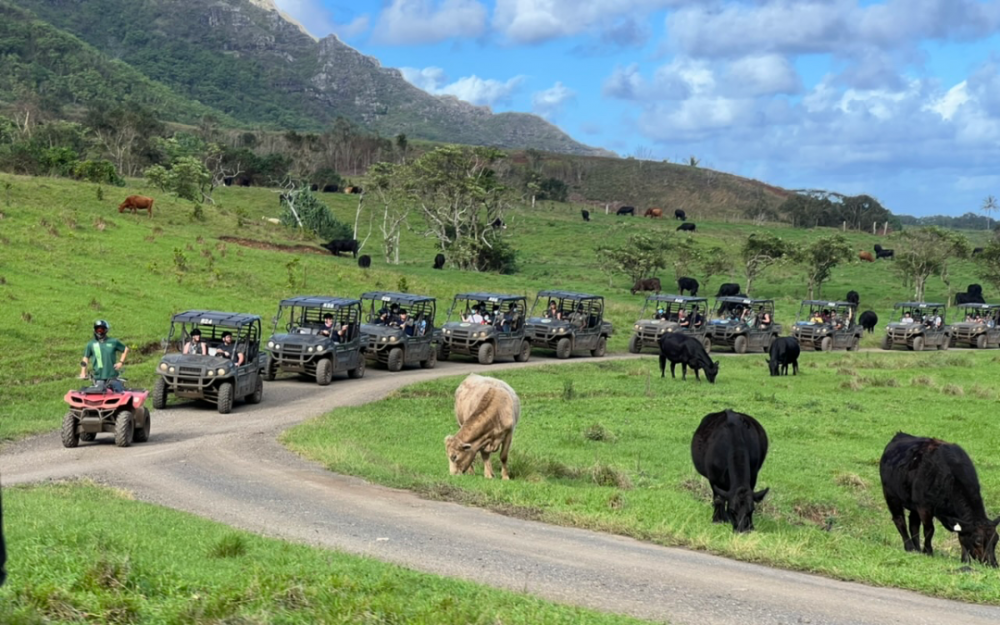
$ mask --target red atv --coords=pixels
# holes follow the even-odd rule
[[[150,434],[150,411],[143,405],[149,393],[145,390],[129,390],[124,388],[124,380],[92,381],[92,386],[67,392],[64,399],[70,406],[70,410],[64,417],[61,432],[62,444],[67,448],[76,448],[80,440],[92,442],[100,432],[114,433],[115,444],[120,447],[127,447],[133,442],[146,442]]]

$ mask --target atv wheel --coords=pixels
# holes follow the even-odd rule
[[[740,335],[735,338],[734,343],[734,352],[738,354],[746,354],[747,348],[748,340],[746,336]]]
[[[829,337],[823,337],[820,343],[820,350],[824,352],[832,351],[832,338],[828,336]]]
[[[628,349],[629,353],[636,354],[640,353],[642,348],[641,340],[639,336],[633,335],[630,339],[628,345]]]
[[[987,348],[987,337],[985,334],[981,334],[976,337],[976,348],[983,349]]]
[[[145,425],[141,428],[137,427],[134,428],[133,441],[137,443],[144,443],[148,441],[151,429],[151,414],[144,406],[136,411],[136,417],[140,416],[140,411],[144,412],[143,416]]]
[[[366,360],[363,354],[359,354],[357,367],[348,371],[348,376],[353,379],[359,379],[363,377],[365,373],[366,364]]]
[[[317,363],[315,378],[316,383],[321,386],[325,386],[330,384],[332,380],[333,370],[333,364],[330,358],[324,358]]]
[[[61,431],[61,435],[63,446],[67,448],[74,448],[78,446],[80,437],[77,431],[77,419],[71,411],[64,416]]]
[[[397,372],[401,370],[404,362],[404,354],[402,348],[397,347],[390,349],[387,360],[387,367],[390,372]]]
[[[600,337],[598,341],[596,349],[591,350],[592,357],[603,357],[606,353],[606,344],[607,340],[606,337]]]
[[[560,359],[568,359],[571,355],[571,340],[567,337],[559,339],[556,346],[556,356]]]
[[[258,404],[262,401],[263,389],[263,381],[262,377],[258,374],[256,384],[254,392],[245,398],[248,403],[253,404]]]
[[[437,360],[442,361],[447,361],[450,355],[450,351],[446,344],[442,343],[438,345],[437,352]]]
[[[219,414],[229,414],[232,410],[234,398],[234,388],[232,382],[224,382],[220,384],[218,391],[218,401],[217,406]]]
[[[153,405],[155,409],[163,409],[166,407],[167,395],[168,391],[166,381],[164,377],[158,377],[155,382],[152,397]]]
[[[485,343],[480,346],[478,352],[478,360],[480,364],[487,365],[493,364],[495,357],[495,349],[493,345],[489,343]]]
[[[265,368],[265,379],[268,381],[274,381],[276,377],[277,371],[277,365],[271,356],[268,355]]]
[[[526,339],[522,341],[520,350],[514,357],[515,361],[520,362],[526,362],[530,359],[531,353],[531,343]]]
[[[431,369],[435,367],[437,362],[437,348],[431,348],[429,357],[426,360],[420,361],[421,368],[427,369]]]
[[[132,412],[127,410],[120,411],[116,417],[115,430],[115,444],[119,447],[127,447],[131,445],[134,439],[134,433],[135,429],[134,416]]]
[[[919,336],[913,339],[912,349],[917,352],[922,351],[924,347],[924,338]]]
[[[884,336],[881,341],[881,348],[884,350],[892,350],[892,343],[889,336]]]

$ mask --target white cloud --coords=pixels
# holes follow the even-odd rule
[[[787,58],[778,55],[770,54],[742,58],[731,63],[728,69],[726,84],[728,89],[732,92],[747,96],[756,96],[780,94],[795,94],[801,89],[800,81],[795,70]]]
[[[551,119],[559,114],[566,103],[574,99],[577,94],[573,91],[558,81],[550,88],[533,94],[532,99],[532,108],[533,112],[547,119]]]
[[[384,9],[380,15],[373,33],[374,40],[379,43],[393,45],[404,45],[432,43],[452,38],[476,38],[484,32],[487,14],[486,8],[476,0],[391,0],[391,4]]]
[[[415,86],[423,90],[433,93],[446,84],[448,79],[445,72],[442,68],[433,66],[421,69],[408,67],[399,68],[406,80]]]
[[[609,38],[619,45],[629,44],[627,38],[637,31],[630,27],[653,10],[684,4],[698,0],[497,0],[492,22],[494,28],[516,43],[531,44],[593,30],[606,31]]]
[[[274,0],[275,6],[302,25],[308,32],[318,37],[323,37],[332,33],[344,38],[351,38],[364,33],[369,28],[369,17],[363,14],[355,16],[348,22],[342,23],[334,19],[334,14],[323,4],[322,0]]]
[[[479,105],[495,105],[509,102],[514,93],[519,89],[524,80],[524,76],[519,75],[504,81],[493,79],[484,79],[474,75],[462,78],[450,83],[447,75],[443,69],[438,67],[416,68],[405,67],[400,69],[405,79],[415,86],[434,95],[452,95],[462,100]]]

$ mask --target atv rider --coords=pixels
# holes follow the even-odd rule
[[[98,382],[104,382],[115,392],[124,392],[124,386],[118,379],[118,373],[129,352],[128,347],[117,339],[108,337],[110,326],[106,320],[97,320],[94,324],[94,338],[87,345],[81,363],[80,379],[87,379],[87,369],[92,361],[94,378]],[[121,352],[121,358],[116,360],[117,352]]]

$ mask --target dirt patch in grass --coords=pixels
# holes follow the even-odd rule
[[[288,245],[256,240],[225,236],[220,236],[219,240],[231,243],[245,247],[269,251],[275,251],[289,253],[305,253],[321,255],[331,255],[328,251],[318,247],[306,245]]]

